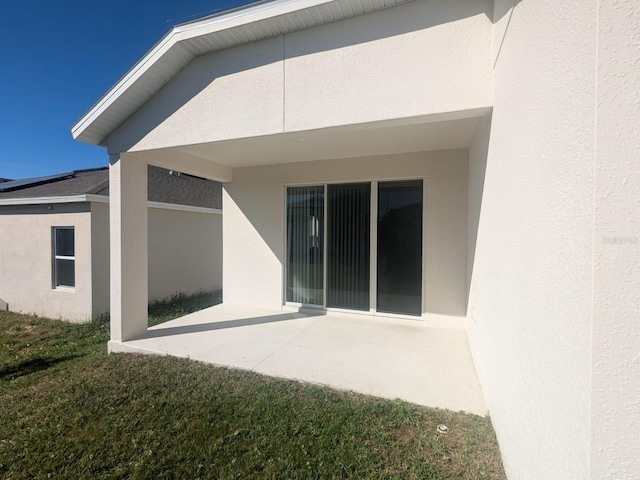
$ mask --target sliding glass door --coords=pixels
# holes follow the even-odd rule
[[[356,184],[341,184],[327,185],[327,307],[331,307],[358,310],[370,310],[370,217],[371,183],[358,183]]]
[[[286,191],[286,242],[287,246],[286,285],[286,302],[322,306],[334,308],[408,315],[422,315],[423,180],[406,181],[370,182],[299,187],[288,187]],[[372,266],[376,273],[372,275]]]
[[[297,303],[323,306],[324,299],[324,186],[312,186],[310,187],[291,187],[287,189],[287,261],[286,284],[286,301]]]
[[[423,193],[421,180],[413,181],[381,182],[378,185],[377,238],[377,311],[397,314],[420,315],[422,310],[422,240],[423,218]]]

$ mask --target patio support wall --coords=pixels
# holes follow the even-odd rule
[[[640,88],[640,30],[640,8],[636,0],[615,2],[598,1],[598,39],[596,109],[596,151],[594,193],[594,248],[593,309],[591,379],[592,390],[590,407],[591,423],[591,479],[615,479],[638,478],[640,470],[640,353],[640,218],[640,172],[638,168],[638,153],[640,149],[640,111],[638,107],[638,92]]]
[[[147,214],[147,164],[139,159],[133,160],[122,154],[110,156],[109,180],[110,184],[110,300],[111,342],[121,342],[130,340],[146,332],[147,324],[148,282],[147,265],[148,261]]]
[[[494,12],[494,67],[495,95],[486,169],[470,168],[471,196],[480,215],[471,274],[468,329],[475,364],[487,401],[509,478],[526,479],[554,478],[607,479],[637,478],[640,462],[637,452],[640,441],[640,329],[638,319],[640,288],[640,177],[638,173],[640,58],[638,51],[640,12],[636,1],[547,2],[496,0]],[[470,164],[481,160],[471,148]]]

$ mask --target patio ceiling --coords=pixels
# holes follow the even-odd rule
[[[150,163],[191,173],[207,176],[205,171],[189,171],[189,165],[209,165],[215,168],[229,171],[229,179],[215,178],[224,181],[230,180],[230,170],[234,168],[309,161],[396,154],[451,149],[468,148],[473,137],[479,116],[489,114],[491,109],[479,109],[472,112],[456,113],[419,118],[403,119],[281,134],[228,140],[208,143],[128,153],[133,157],[143,158]]]

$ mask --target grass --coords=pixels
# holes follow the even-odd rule
[[[180,293],[169,298],[154,302],[149,305],[149,326],[156,325],[214,305],[222,303],[222,291],[213,291],[211,292],[203,292],[193,295],[187,295]]]
[[[315,479],[370,478],[401,479],[505,479],[498,449],[489,418],[421,407],[399,401],[390,401],[229,369],[219,368],[184,359],[117,354],[107,355],[108,324],[101,322],[79,325],[0,311],[0,478],[13,479],[67,478],[200,479]],[[176,300],[152,311],[151,323],[169,317],[172,309],[183,311]],[[441,422],[449,426],[449,434],[437,433],[436,428]]]
[[[183,293],[179,293],[170,297],[152,302],[148,308],[148,325],[153,326],[199,310],[222,303],[222,293],[219,289],[214,291],[205,291],[191,295],[187,295]],[[100,323],[109,323],[109,314],[107,313],[100,316],[97,321]]]

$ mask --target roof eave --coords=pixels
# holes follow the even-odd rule
[[[97,145],[101,145],[104,139],[104,137],[97,142],[83,136],[88,126],[92,124],[126,89],[146,71],[145,66],[150,63],[155,63],[154,58],[158,59],[163,55],[160,53],[169,48],[165,46],[173,39],[175,27],[166,34],[136,63],[90,108],[71,128],[71,132],[74,139]]]

